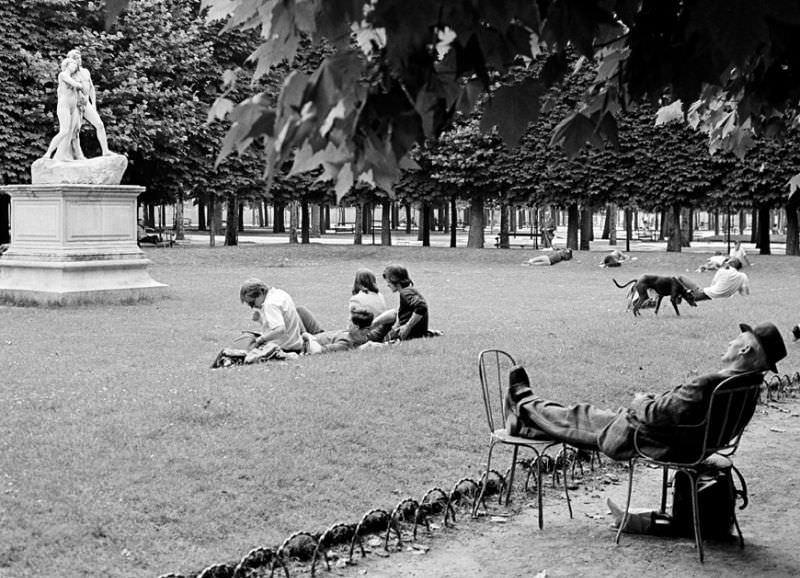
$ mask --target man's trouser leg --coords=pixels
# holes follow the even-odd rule
[[[510,377],[509,399],[522,426],[535,432],[540,432],[546,436],[579,448],[590,450],[598,450],[598,434],[608,426],[617,416],[617,412],[596,408],[589,404],[578,404],[570,406],[564,406],[556,402],[536,397],[530,389],[524,368],[519,367],[511,370]]]

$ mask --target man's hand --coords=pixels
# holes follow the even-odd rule
[[[410,330],[407,325],[403,325],[398,328],[398,337],[402,340],[406,340]]]

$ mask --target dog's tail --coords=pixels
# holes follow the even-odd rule
[[[631,284],[636,283],[637,279],[633,279],[630,281],[626,283],[621,285],[616,281],[617,280],[612,278],[612,280],[617,287],[620,288],[624,288]]]

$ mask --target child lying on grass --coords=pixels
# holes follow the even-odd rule
[[[350,311],[351,326],[346,329],[319,333],[314,335],[305,332],[301,335],[305,345],[304,349],[306,353],[311,354],[325,353],[350,350],[361,346],[369,342],[382,342],[384,338],[390,331],[395,319],[394,311],[390,310],[384,314],[374,319],[373,313],[365,308],[358,307]]]

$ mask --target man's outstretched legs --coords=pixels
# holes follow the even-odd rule
[[[530,388],[528,376],[524,368],[519,365],[511,370],[509,377],[510,384],[506,404],[507,410],[518,419],[509,419],[508,428],[517,430],[510,433],[525,437],[555,439],[580,449],[599,450],[598,441],[598,434],[608,426],[617,416],[617,412],[600,409],[588,404],[578,404],[566,407],[555,402],[536,397]]]

